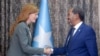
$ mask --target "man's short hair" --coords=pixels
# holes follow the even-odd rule
[[[84,21],[85,16],[84,11],[82,8],[78,7],[73,7],[73,10],[72,11],[74,14],[78,14],[80,18],[81,21]]]

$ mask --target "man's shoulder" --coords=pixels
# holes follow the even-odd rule
[[[93,27],[90,25],[84,24],[84,29],[86,29],[88,31],[94,31]]]

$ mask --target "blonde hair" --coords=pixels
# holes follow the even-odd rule
[[[29,14],[33,13],[37,13],[38,11],[38,9],[36,5],[34,4],[27,4],[23,6],[21,11],[20,12],[19,16],[18,16],[13,24],[14,25],[11,25],[9,32],[9,36],[12,36],[15,29],[18,23],[22,22],[26,22],[27,18],[28,20]]]

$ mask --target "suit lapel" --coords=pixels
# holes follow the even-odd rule
[[[83,26],[84,28],[84,23],[82,23],[80,27],[78,29],[75,34],[72,38],[71,41],[73,41],[77,38],[78,34],[79,36],[82,31]]]
[[[82,29],[78,29],[73,37],[75,37],[80,34],[81,30]]]

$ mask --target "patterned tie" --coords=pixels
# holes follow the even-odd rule
[[[73,35],[75,28],[72,28],[70,36],[71,39],[73,36]]]
[[[69,36],[67,41],[67,45],[68,45],[70,41],[73,36],[73,35],[75,28],[72,28]]]
[[[69,34],[66,45],[66,50],[67,50],[66,54],[68,55],[67,51],[68,53],[70,48],[69,44],[73,36],[73,35],[75,28],[72,28],[70,32],[70,36]]]

